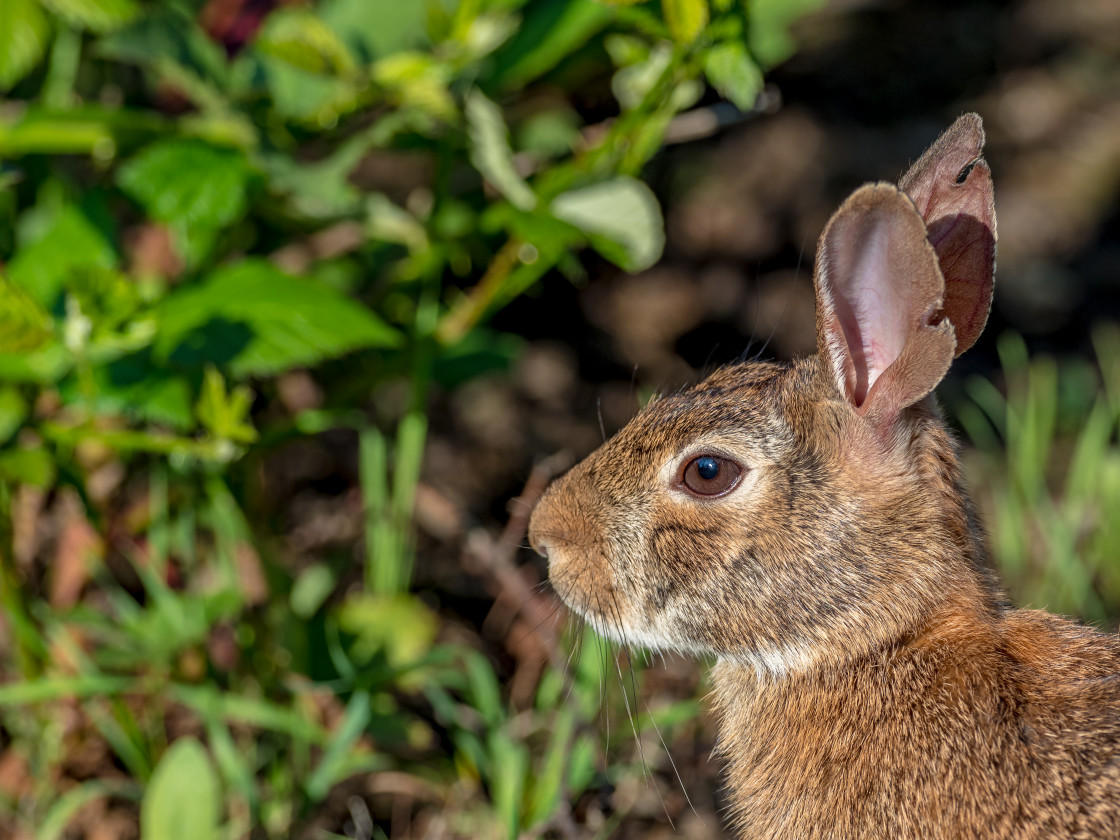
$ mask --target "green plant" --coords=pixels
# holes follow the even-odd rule
[[[488,795],[481,817],[500,836],[546,831],[567,796],[588,785],[590,753],[572,749],[574,734],[595,714],[583,670],[576,677],[579,704],[555,711],[559,688],[549,681],[526,721],[510,711],[500,683],[480,656],[440,639],[440,618],[409,590],[415,549],[412,521],[433,392],[510,364],[520,342],[489,330],[486,319],[554,270],[578,278],[585,247],[630,272],[654,264],[664,243],[660,209],[640,176],[678,112],[696,105],[708,83],[744,110],[752,108],[765,68],[790,53],[787,24],[813,2],[709,0],[433,0],[406,4],[339,0],[279,6],[257,20],[234,4],[188,0],[10,0],[0,34],[0,282],[0,598],[8,640],[0,655],[0,734],[31,780],[4,796],[0,832],[62,837],[74,816],[95,806],[129,815],[146,836],[286,837],[330,807],[331,793],[359,775],[391,769],[425,779],[438,800],[462,777],[481,781]],[[354,580],[344,551],[294,559],[280,548],[263,472],[287,444],[342,430],[357,440],[365,570]],[[618,105],[611,119],[594,123],[573,105],[573,89],[608,78]],[[283,397],[287,382],[306,374],[322,395],[304,404]],[[181,818],[176,794],[189,776],[197,808]],[[94,779],[70,764],[85,753],[101,756]],[[542,761],[529,758],[521,738],[547,742]],[[455,758],[438,754],[444,732],[455,744]],[[241,29],[221,23],[231,8]]]
[[[953,408],[964,429],[980,452],[981,490],[994,556],[1014,590],[1029,604],[1094,620],[1103,620],[1120,612],[1120,582],[1114,560],[1120,550],[1120,527],[1111,514],[1120,504],[1120,448],[1117,444],[1120,415],[1120,332],[1115,325],[1099,325],[1092,334],[1099,367],[1073,360],[1060,361],[1046,355],[1029,359],[1024,341],[1014,333],[1001,336],[999,350],[1006,386],[1006,395],[987,379],[976,377],[965,383],[969,400],[960,400]]]

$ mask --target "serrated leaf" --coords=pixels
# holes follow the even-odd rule
[[[35,67],[43,57],[50,35],[50,23],[35,0],[4,0],[4,10],[0,17],[0,91],[11,87]]]
[[[218,780],[206,751],[195,738],[185,737],[174,742],[160,760],[147,787],[141,805],[141,840],[216,840],[219,805]]]
[[[681,44],[690,44],[697,38],[707,25],[709,18],[709,9],[707,0],[661,0],[663,16],[675,41]]]
[[[246,162],[240,154],[232,150],[216,148],[201,142],[187,139],[171,139],[152,144],[128,161],[118,172],[118,185],[142,205],[153,219],[185,227],[222,228],[242,216],[246,205],[245,189],[250,173]]]
[[[141,303],[140,293],[135,284],[124,274],[116,270],[96,267],[75,271],[67,285],[67,292],[76,299],[83,315],[90,319],[95,332],[110,332],[120,327],[135,314]]]
[[[19,249],[8,267],[8,277],[26,289],[40,306],[48,310],[54,309],[64,286],[76,272],[92,269],[109,269],[115,265],[116,255],[100,230],[76,207],[71,205],[63,208],[39,239]]]
[[[256,39],[256,45],[259,50],[306,71],[318,74],[345,74],[354,71],[356,63],[345,43],[322,19],[309,9],[297,7],[279,9],[269,14]]]
[[[763,85],[763,78],[761,70],[748,54],[745,44],[740,41],[729,41],[711,46],[704,55],[704,69],[709,82],[726,98],[742,111],[752,110]]]
[[[476,89],[468,94],[466,102],[466,115],[471,143],[470,156],[472,164],[498,191],[517,207],[523,210],[531,210],[536,204],[536,196],[514,168],[507,129],[500,110],[497,105]]]
[[[657,199],[647,185],[633,178],[622,176],[606,182],[564,193],[552,201],[551,210],[555,217],[572,225],[588,235],[597,250],[627,271],[635,272],[650,267],[659,259],[664,245],[663,219]]]
[[[53,336],[53,322],[41,306],[23,286],[16,284],[0,273],[0,353],[22,354],[32,352],[45,346]]]
[[[106,32],[122,26],[132,20],[139,11],[139,5],[133,0],[42,0],[40,1],[66,23],[71,26],[99,32]]]
[[[316,283],[284,274],[269,263],[256,259],[216,270],[202,284],[176,292],[162,302],[157,312],[159,328],[154,348],[156,359],[191,366],[207,363],[226,364],[235,376],[270,375],[297,365],[308,365],[361,348],[398,346],[401,335],[363,305]]]

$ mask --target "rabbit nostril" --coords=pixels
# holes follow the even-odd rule
[[[543,558],[547,559],[549,555],[548,545],[544,541],[530,537],[530,543],[534,551]]]

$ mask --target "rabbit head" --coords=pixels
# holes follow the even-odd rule
[[[956,608],[988,608],[976,602],[977,580],[985,579],[982,540],[961,485],[954,447],[930,395],[955,357],[975,341],[986,321],[993,289],[995,225],[990,172],[980,156],[984,137],[979,117],[965,114],[922,156],[897,186],[883,183],[861,187],[844,202],[821,235],[816,262],[817,354],[786,365],[751,361],[722,368],[690,388],[656,398],[613,438],[549,487],[531,519],[530,542],[549,562],[549,576],[559,596],[603,634],[623,643],[725,657],[751,664],[760,672],[781,673],[848,657],[904,634],[949,602]]]

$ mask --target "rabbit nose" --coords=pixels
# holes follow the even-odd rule
[[[548,544],[537,535],[530,533],[529,538],[530,544],[534,551],[543,558],[547,559],[549,556],[549,549]]]

